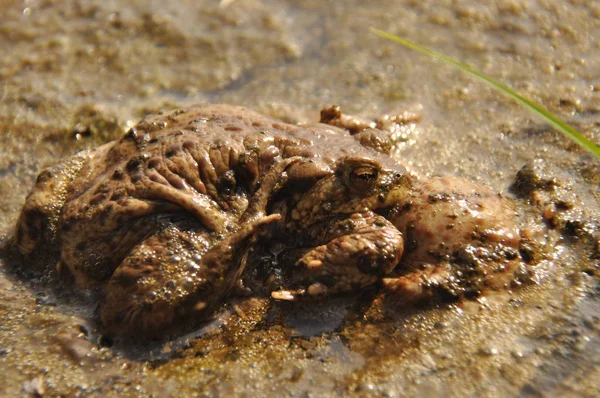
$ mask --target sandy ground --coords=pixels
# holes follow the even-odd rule
[[[89,396],[387,396],[598,396],[600,392],[600,268],[590,236],[598,236],[600,163],[515,104],[480,83],[448,67],[385,41],[367,32],[370,26],[396,33],[460,59],[505,82],[543,104],[594,140],[600,142],[600,3],[580,0],[496,1],[266,1],[113,1],[0,0],[3,17],[0,23],[0,234],[8,238],[26,195],[40,169],[77,150],[113,139],[150,111],[201,102],[239,104],[294,122],[316,121],[320,107],[338,103],[347,112],[369,117],[411,110],[423,116],[421,122],[406,129],[397,158],[420,175],[457,174],[506,193],[519,168],[540,158],[570,194],[586,233],[584,238],[559,227],[547,232],[545,257],[536,271],[536,283],[513,294],[500,294],[483,302],[390,313],[369,305],[357,316],[357,300],[335,298],[314,308],[293,307],[262,302],[227,307],[218,321],[178,341],[141,347],[104,338],[95,331],[93,306],[60,296],[40,279],[26,280],[0,263],[0,395]],[[518,202],[526,221],[541,229],[540,214],[523,199]]]

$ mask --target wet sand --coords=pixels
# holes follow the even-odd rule
[[[0,202],[0,232],[6,241],[38,172],[67,154],[114,139],[148,112],[196,103],[227,103],[241,105],[294,122],[315,122],[322,107],[337,103],[346,112],[372,118],[408,110],[420,114],[423,120],[407,129],[399,144],[398,160],[421,176],[457,174],[505,193],[523,165],[542,158],[552,175],[563,181],[583,222],[591,229],[583,239],[561,227],[545,231],[545,257],[536,270],[536,283],[510,294],[496,294],[482,302],[390,311],[362,299],[335,298],[316,306],[297,307],[260,301],[224,307],[222,317],[195,333],[170,343],[141,346],[103,338],[97,331],[89,298],[65,295],[48,288],[45,278],[23,279],[0,259],[0,395],[95,396],[349,396],[592,396],[600,394],[600,265],[589,236],[598,238],[600,162],[511,101],[455,70],[368,33],[371,26],[403,36],[464,61],[505,82],[544,105],[596,142],[600,142],[600,3],[581,1],[380,1],[374,2],[272,1],[130,2],[108,1],[0,1],[3,18],[0,24]],[[540,212],[519,198],[524,221],[543,229]]]

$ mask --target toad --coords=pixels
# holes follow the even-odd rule
[[[182,325],[207,320],[229,295],[243,288],[242,281],[248,273],[260,271],[258,255],[266,247],[282,250],[279,284],[265,284],[262,290],[276,299],[293,300],[301,296],[321,296],[352,291],[382,282],[400,304],[427,300],[443,291],[453,297],[476,296],[486,289],[508,288],[523,265],[518,252],[519,234],[510,200],[459,178],[442,178],[420,181],[389,155],[392,145],[389,135],[373,122],[348,117],[334,107],[323,110],[320,124],[299,126],[285,123],[243,108],[223,105],[189,107],[146,117],[119,140],[76,154],[41,172],[24,205],[15,234],[16,247],[26,257],[35,256],[40,247],[57,247],[58,274],[70,276],[79,289],[100,288],[103,293],[98,312],[105,331],[119,335],[161,337],[177,331]]]

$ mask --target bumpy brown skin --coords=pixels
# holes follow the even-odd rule
[[[75,155],[41,173],[25,204],[14,236],[19,250],[27,257],[44,245],[60,247],[58,270],[72,274],[78,287],[104,286],[105,296],[99,308],[106,331],[122,335],[161,337],[178,332],[187,321],[193,324],[210,316],[232,291],[240,288],[240,278],[252,281],[245,273],[280,271],[281,281],[264,283],[270,276],[262,274],[252,288],[288,301],[304,295],[312,296],[354,290],[381,281],[399,304],[429,299],[440,291],[454,297],[475,296],[483,290],[506,288],[524,266],[518,254],[519,233],[510,201],[482,187],[458,178],[438,178],[420,182],[388,156],[393,147],[384,131],[373,128],[375,124],[343,115],[336,106],[323,111],[322,123],[308,126],[289,125],[239,107],[217,105],[177,110],[146,118],[119,140]],[[260,264],[264,256],[279,256],[278,270]]]
[[[382,279],[386,288],[397,295],[403,303],[427,300],[441,293],[448,297],[478,297],[483,291],[504,289],[518,283],[518,276],[526,276],[525,265],[519,254],[521,238],[516,222],[514,202],[488,189],[457,177],[439,177],[415,183],[410,193],[397,206],[386,213],[386,217],[402,232],[405,238],[405,249],[400,275]]]
[[[165,336],[187,319],[196,321],[207,318],[237,285],[257,239],[287,239],[285,244],[297,247],[306,254],[293,265],[303,280],[327,280],[327,288],[335,292],[374,283],[378,276],[388,274],[399,262],[403,247],[402,236],[390,222],[371,212],[391,207],[407,194],[412,182],[402,167],[383,154],[361,145],[344,130],[323,124],[302,127],[283,123],[242,108],[220,105],[177,110],[146,118],[119,140],[76,155],[41,173],[23,208],[15,236],[17,247],[26,256],[34,254],[41,245],[56,244],[60,249],[59,271],[72,274],[78,287],[104,286],[105,296],[100,307],[102,321],[107,331],[122,335]],[[355,219],[351,227],[341,228],[344,219]]]

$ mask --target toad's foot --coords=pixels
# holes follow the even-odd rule
[[[244,224],[238,231],[206,250],[207,241],[206,237],[175,224],[168,224],[161,230],[138,244],[115,271],[108,284],[105,299],[101,306],[101,317],[107,332],[121,335],[150,337],[161,336],[185,327],[185,320],[207,319],[234,288],[245,266],[248,247],[260,229],[269,224],[280,219],[280,215],[274,214]]]
[[[448,301],[464,298],[474,299],[487,292],[507,289],[519,285],[526,272],[523,262],[519,258],[504,259],[498,254],[492,254],[485,249],[469,246],[455,255],[451,261],[445,261],[435,264],[422,264],[402,275],[393,277],[383,278],[383,285],[396,304],[408,304],[426,302],[437,298]]]
[[[411,112],[406,112],[396,115],[386,115],[374,121],[359,117],[342,113],[340,107],[335,105],[321,110],[320,123],[328,124],[348,130],[361,145],[372,148],[382,153],[389,154],[391,153],[397,140],[396,136],[408,125],[420,121],[420,116]]]
[[[323,243],[314,248],[306,250],[291,270],[289,280],[295,285],[301,287],[291,290],[286,289],[271,293],[274,299],[292,300],[299,296],[307,294],[311,296],[349,291],[376,283],[381,277],[390,273],[399,262],[403,251],[403,237],[393,225],[382,217],[371,212],[362,214],[356,213],[347,219],[339,220],[330,220],[311,227],[307,232],[311,239]]]
[[[452,295],[456,294],[457,288],[454,284],[449,264],[444,263],[436,265],[427,264],[420,269],[406,275],[388,278],[383,278],[383,286],[388,293],[393,293],[396,298],[396,300],[404,304],[409,304],[429,301],[441,292],[446,292]]]

